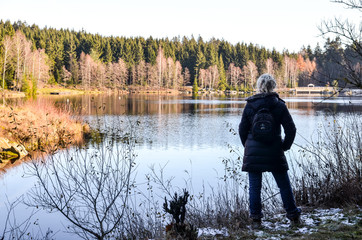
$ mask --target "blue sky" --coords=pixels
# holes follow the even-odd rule
[[[358,11],[345,9],[341,4],[332,3],[328,0],[272,0],[184,0],[180,1],[166,0],[96,0],[0,0],[0,19],[14,21],[20,20],[25,21],[29,24],[35,23],[41,27],[67,28],[77,30],[83,29],[91,33],[98,33],[104,36],[119,36],[134,37],[138,36],[160,38],[167,37],[171,38],[179,36],[196,37],[201,36],[206,41],[213,37],[226,40],[234,44],[238,42],[253,43],[270,49],[275,48],[280,51],[287,49],[291,51],[299,51],[303,45],[311,45],[313,49],[318,41],[322,47],[324,40],[319,35],[317,26],[325,19],[331,19],[335,17],[348,18],[357,23],[361,22],[361,17]]]

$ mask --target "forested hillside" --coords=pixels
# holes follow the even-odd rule
[[[183,86],[195,84],[200,88],[227,89],[249,89],[254,88],[257,77],[265,71],[276,76],[279,88],[301,86],[311,83],[318,85],[332,84],[332,80],[341,79],[342,70],[334,61],[349,49],[343,49],[339,39],[327,40],[323,49],[318,46],[313,50],[309,47],[302,47],[299,53],[279,52],[274,49],[270,50],[252,43],[247,44],[242,42],[234,45],[225,40],[213,39],[205,42],[202,37],[163,39],[158,39],[138,37],[128,38],[120,36],[104,36],[66,29],[40,28],[36,25],[30,26],[23,22],[12,23],[0,20],[0,51],[1,87],[5,89],[28,91],[48,85],[55,84],[67,87],[71,86],[86,89],[102,88],[119,89],[126,89],[130,87],[165,88],[179,89]]]

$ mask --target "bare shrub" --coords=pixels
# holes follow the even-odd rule
[[[299,174],[297,177],[295,194],[297,202],[305,205],[335,207],[339,207],[347,205],[362,205],[362,149],[361,145],[362,131],[362,119],[360,113],[352,112],[340,117],[333,116],[330,120],[321,125],[316,139],[310,141],[304,146],[300,146],[300,151],[301,155],[298,164],[300,168]]]
[[[136,155],[134,151],[135,145],[135,138],[131,131],[123,131],[119,129],[115,132],[104,136],[104,141],[88,148],[79,147],[61,152],[41,160],[34,160],[29,166],[29,174],[37,177],[37,185],[31,190],[27,204],[34,207],[40,207],[50,211],[60,212],[70,223],[68,230],[84,239],[106,239],[117,238],[121,239],[129,234],[131,222],[128,216],[131,212],[128,206],[129,198],[134,183],[132,177]]]

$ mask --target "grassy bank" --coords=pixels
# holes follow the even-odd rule
[[[45,101],[29,101],[25,103],[17,106],[13,106],[0,105],[0,137],[7,139],[11,142],[22,144],[29,153],[32,153],[38,151],[46,152],[53,151],[59,148],[67,147],[71,144],[80,143],[83,139],[83,134],[88,131],[88,126],[72,118],[69,112],[62,111]]]
[[[3,98],[18,98],[25,97],[25,93],[23,92],[13,91],[5,90],[1,90],[0,93],[0,97]]]
[[[73,88],[54,87],[46,87],[37,90],[37,94],[40,95],[59,94],[59,95],[68,94],[76,95],[83,94],[93,94],[102,93],[102,91],[98,90],[85,90]]]

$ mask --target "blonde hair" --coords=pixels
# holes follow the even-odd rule
[[[268,93],[273,92],[273,91],[276,86],[276,82],[273,76],[269,74],[265,73],[267,74],[263,74],[258,78],[257,83],[257,89],[259,92],[263,92]]]

